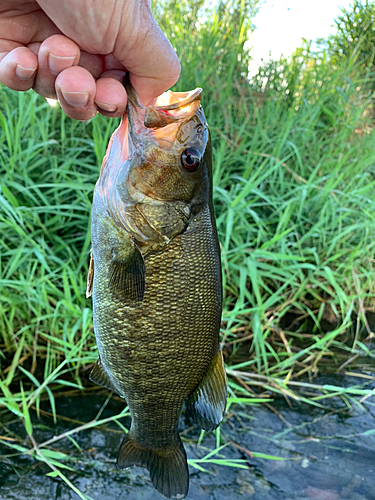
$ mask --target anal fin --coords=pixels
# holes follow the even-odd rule
[[[109,377],[103,366],[99,357],[89,375],[89,379],[96,384],[113,391],[119,393],[115,387]]]
[[[220,350],[213,360],[206,374],[197,388],[187,401],[187,409],[193,421],[202,428],[206,430],[213,430],[218,427],[223,417],[226,407],[226,399],[227,395],[226,378],[224,363],[222,353]]]
[[[150,477],[154,487],[157,491],[167,498],[176,499],[181,499],[185,498],[188,492],[189,484],[189,475],[186,454],[179,436],[176,436],[176,442],[165,448],[154,449],[143,446],[135,440],[129,432],[124,439],[120,447],[117,460],[117,466],[121,469],[136,465],[148,469],[150,473]]]

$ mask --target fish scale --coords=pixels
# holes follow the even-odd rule
[[[88,282],[88,292],[93,298],[94,327],[99,351],[99,359],[90,376],[93,381],[115,391],[127,401],[132,417],[131,427],[120,448],[117,464],[121,468],[138,465],[148,468],[155,489],[168,498],[184,498],[188,491],[188,472],[186,455],[178,433],[178,421],[185,400],[193,421],[207,430],[217,428],[223,416],[226,399],[226,382],[222,355],[219,349],[219,334],[221,310],[221,271],[219,250],[212,204],[211,149],[207,125],[200,104],[200,92],[177,94],[179,101],[169,113],[167,123],[163,125],[165,117],[161,112],[166,106],[153,106],[151,131],[144,124],[149,108],[143,108],[128,83],[128,116],[130,129],[123,123],[113,136],[94,195],[92,218],[92,260]],[[126,138],[130,148],[120,153],[111,149],[124,143]],[[152,164],[145,162],[145,158],[152,158]],[[131,134],[135,123],[137,134]],[[161,140],[165,126],[165,139]],[[188,157],[185,170],[183,162]]]

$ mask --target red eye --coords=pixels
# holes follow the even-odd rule
[[[183,152],[181,156],[181,160],[183,167],[189,171],[194,171],[199,167],[200,163],[200,154],[198,150],[194,148],[188,148]]]

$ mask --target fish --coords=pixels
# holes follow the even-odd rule
[[[226,409],[227,385],[223,358],[219,342],[222,302],[222,291],[220,253],[212,199],[212,158],[210,134],[201,104],[202,88],[187,92],[165,92],[151,105],[143,106],[127,76],[125,85],[128,95],[127,111],[110,141],[94,191],[91,229],[92,247],[87,286],[87,296],[92,296],[94,329],[98,348],[99,357],[90,374],[90,379],[95,383],[113,391],[126,401],[132,417],[131,426],[121,444],[116,465],[121,469],[135,465],[148,469],[154,488],[166,498],[183,499],[188,494],[189,476],[186,453],[178,432],[178,423],[184,403],[191,420],[204,430],[215,430],[222,420]]]

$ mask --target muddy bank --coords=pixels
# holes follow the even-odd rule
[[[248,498],[259,500],[373,500],[375,496],[375,408],[373,398],[368,398],[361,409],[353,403],[351,410],[338,400],[331,400],[332,410],[328,411],[293,402],[291,409],[282,398],[273,401],[274,412],[264,406],[252,407],[231,407],[233,413],[221,427],[221,443],[230,442],[214,459],[242,459],[246,468],[228,467],[209,462],[200,464],[208,471],[204,473],[190,466],[190,490],[188,498],[192,500],[234,500]],[[93,500],[161,500],[161,496],[152,488],[146,471],[137,467],[127,471],[118,471],[115,466],[116,454],[124,432],[112,422],[106,426],[89,429],[73,435],[74,441],[67,438],[57,441],[50,448],[74,456],[74,461],[64,463],[74,468],[74,472],[67,470],[63,471],[73,484]],[[50,470],[45,464],[24,456],[20,457],[0,442],[0,500],[38,500],[42,499],[67,500],[80,498],[61,479],[45,476]],[[108,392],[99,390],[81,395],[56,398],[57,415],[77,421],[59,420],[56,426],[46,413],[39,420],[33,414],[34,438],[38,444],[94,418],[108,396]],[[216,436],[208,432],[198,446],[200,431],[191,425],[184,414],[180,426],[189,460],[199,459],[215,448]],[[30,446],[20,423],[11,413],[1,413],[1,436],[21,436],[25,440],[18,444]],[[123,407],[121,401],[112,398],[102,414],[103,418],[119,413]],[[280,461],[251,456],[247,451],[280,457]],[[330,377],[318,382],[340,385],[347,381]],[[130,421],[127,416],[120,421],[127,427]],[[45,412],[51,411],[46,402],[42,407]]]

